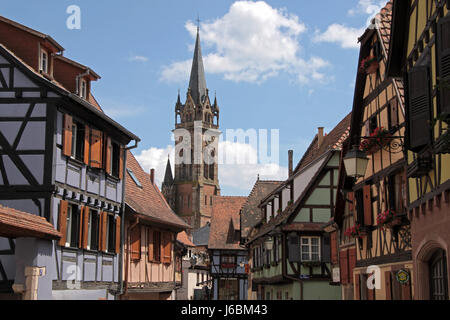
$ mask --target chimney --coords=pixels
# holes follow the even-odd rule
[[[318,146],[319,148],[322,144],[324,137],[324,127],[319,127],[318,130]]]
[[[289,150],[288,152],[289,172],[289,177],[291,177],[293,173],[293,150]]]
[[[155,169],[152,168],[150,174],[151,183],[154,185],[155,184],[154,180],[155,176]]]

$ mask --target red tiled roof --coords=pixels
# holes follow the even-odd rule
[[[0,205],[0,236],[3,237],[13,238],[24,237],[31,237],[52,240],[56,240],[61,238],[61,233],[54,228],[52,224],[42,217],[10,208],[6,207]]]
[[[174,213],[165,200],[158,187],[151,182],[150,175],[145,172],[131,152],[127,151],[127,168],[131,170],[142,186],[142,188],[137,185],[127,171],[125,179],[126,185],[125,202],[135,213],[148,218],[149,220],[174,226],[183,230],[190,227],[178,216]]]
[[[319,148],[318,141],[318,136],[316,135],[305,153],[295,169],[294,172],[295,173],[301,170],[307,166],[311,163],[316,159],[325,153],[330,150],[337,150],[342,148],[342,144],[347,138],[349,134],[350,130],[351,113],[349,113],[331,132],[324,137]]]
[[[241,230],[243,237],[247,237],[250,231],[250,229],[260,222],[262,218],[262,213],[260,208],[258,207],[262,199],[272,192],[276,188],[283,182],[281,181],[269,181],[257,180],[245,203],[242,207],[241,214],[241,219],[242,223]]]
[[[239,239],[234,239],[234,231],[240,229],[239,214],[241,208],[246,201],[248,197],[233,197],[217,196],[213,198],[213,210],[211,222],[211,226],[208,245],[208,249],[233,249],[235,250],[244,249],[239,246]],[[231,221],[235,230],[230,230]],[[230,233],[232,237],[232,241],[230,241]]]
[[[190,238],[185,231],[183,231],[177,234],[177,238],[176,240],[182,243],[187,246],[192,247],[196,246],[195,245],[191,240]]]

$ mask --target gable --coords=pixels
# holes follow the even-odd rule
[[[339,162],[340,152],[334,152],[332,156],[324,158],[322,162],[318,162],[323,165],[317,171],[314,178],[312,178],[305,190],[305,195],[297,211],[290,219],[294,222],[310,222],[323,223],[328,222],[331,217],[334,204],[336,200],[338,181],[338,166],[335,165]]]

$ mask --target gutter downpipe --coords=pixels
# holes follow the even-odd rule
[[[119,292],[118,297],[124,294],[123,289],[124,291],[123,280],[123,264],[124,244],[125,228],[124,230],[125,222],[125,185],[127,161],[126,152],[124,153],[123,178],[122,183],[123,183],[122,188],[122,207],[121,211],[122,215],[120,230],[122,240],[120,245],[119,266]],[[124,148],[127,151],[137,148],[140,140],[134,140],[135,144],[132,146]],[[126,268],[128,264],[128,254],[127,256],[127,263]]]

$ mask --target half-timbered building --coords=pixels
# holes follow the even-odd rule
[[[248,269],[246,248],[240,244],[240,224],[239,213],[247,198],[245,197],[231,197],[222,196],[213,198],[213,211],[208,244],[208,250],[210,258],[210,273],[212,281],[212,300],[247,300],[247,290],[248,286],[246,269]]]
[[[450,260],[449,248],[450,244],[450,141],[449,137],[450,91],[450,0],[408,0],[404,1],[394,0],[392,35],[390,41],[391,50],[389,56],[387,75],[403,80],[405,84],[405,109],[406,119],[405,142],[407,165],[408,204],[407,208],[411,222],[412,256],[415,271],[413,277],[415,284],[414,299],[448,300],[450,275],[448,267]]]
[[[124,243],[123,268],[124,290],[120,297],[124,300],[170,300],[175,299],[175,291],[182,287],[181,268],[181,249],[177,255],[176,244],[177,234],[190,227],[178,216],[174,213],[159,190],[154,181],[155,172],[152,168],[150,175],[144,171],[130,151],[127,153],[125,205],[126,204],[124,224]]]
[[[262,219],[262,212],[259,206],[262,199],[273,191],[278,186],[283,182],[281,181],[274,181],[260,180],[259,176],[240,212],[240,240],[242,244],[245,244],[248,240],[251,230],[261,223]],[[256,287],[252,282],[252,273],[248,272],[248,300],[257,300]],[[252,265],[252,256],[248,253],[248,264]],[[290,150],[289,152],[290,156],[292,153]]]
[[[342,142],[347,138],[350,122],[349,114],[327,136],[321,127],[294,171],[290,163],[289,178],[278,186],[261,201],[259,206],[262,211],[262,221],[250,233],[248,243],[252,263],[251,267],[253,287],[257,290],[257,299],[280,300],[340,299],[340,289],[331,283],[330,252],[330,240],[328,233],[324,232],[323,227],[331,218],[336,200],[339,164]]]
[[[39,287],[35,299],[100,299],[113,298],[119,289],[120,278],[121,222],[124,186],[123,181],[126,146],[134,139],[136,144],[140,139],[103,113],[91,92],[91,82],[100,77],[90,69],[63,56],[64,49],[51,37],[0,16],[0,204],[44,218],[62,234],[58,241],[34,241],[19,235],[0,239],[1,246],[11,245],[10,255],[1,255],[0,262],[7,267],[6,277],[18,294],[28,291],[25,274],[28,267],[41,267],[35,286]],[[14,253],[27,251],[32,255],[47,259],[28,259],[25,264],[14,262]]]

